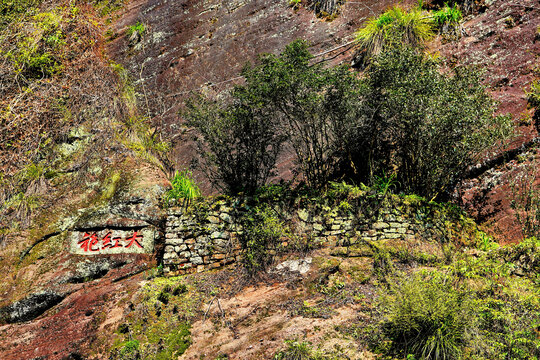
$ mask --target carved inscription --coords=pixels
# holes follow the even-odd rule
[[[155,231],[146,227],[145,229],[133,230],[129,231],[121,230],[83,231],[73,233],[71,239],[71,252],[76,254],[87,255],[113,254],[126,253],[148,253],[152,252],[153,248]]]

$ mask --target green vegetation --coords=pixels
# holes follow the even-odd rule
[[[111,350],[109,359],[114,360],[142,359],[153,360],[169,360],[176,359],[185,352],[191,344],[190,320],[193,316],[197,306],[202,300],[203,295],[182,283],[180,278],[154,278],[135,294],[137,306],[130,314],[126,316],[123,323],[119,325],[115,335],[116,339],[115,344]]]
[[[318,17],[325,18],[328,22],[336,18],[338,14],[340,7],[345,1],[343,0],[307,0],[308,7],[313,10]]]
[[[529,105],[533,108],[535,109],[535,111],[534,118],[535,118],[537,122],[537,126],[540,127],[540,80],[536,79],[538,80],[533,81],[530,88],[526,93],[528,100]]]
[[[136,24],[129,26],[127,31],[127,35],[129,38],[132,34],[137,33],[140,35],[142,35],[145,33],[146,29],[145,25],[143,23],[137,22]]]
[[[447,4],[442,8],[433,12],[433,19],[436,24],[440,27],[447,25],[454,25],[458,24],[462,20],[463,16],[456,3],[452,8]]]
[[[273,360],[344,360],[350,358],[345,355],[338,349],[332,352],[325,352],[314,349],[311,343],[307,341],[300,341],[297,339],[292,340],[285,340],[286,349],[279,352],[273,357]]]
[[[528,238],[535,237],[540,239],[540,189],[536,183],[536,175],[539,162],[535,156],[539,156],[533,152],[531,163],[523,167],[511,181],[510,184],[512,192],[511,201],[511,207],[514,211],[515,217],[521,228],[523,238]]]
[[[150,118],[141,114],[139,107],[138,98],[139,94],[130,76],[125,68],[120,64],[111,61],[109,64],[118,77],[120,94],[127,113],[121,118],[126,126],[117,133],[117,139],[127,147],[135,152],[139,157],[164,170],[163,164],[163,160],[170,148],[169,143],[162,140],[161,134],[156,129],[152,127]]]
[[[199,197],[201,194],[200,190],[196,183],[191,179],[192,175],[190,171],[186,170],[180,172],[176,171],[171,181],[172,188],[165,194],[165,203],[168,207],[172,201],[177,201],[183,198],[183,206],[188,206],[191,201]]]
[[[431,360],[440,359],[538,359],[540,355],[540,340],[537,335],[540,316],[540,290],[537,279],[540,268],[536,257],[539,253],[540,247],[537,239],[529,239],[520,244],[490,249],[475,256],[457,250],[448,265],[434,263],[427,269],[414,268],[409,270],[386,273],[385,278],[389,286],[388,290],[380,289],[383,295],[374,307],[380,312],[378,323],[366,331],[368,341],[375,352],[396,358],[410,358]]]
[[[24,16],[32,15],[36,11],[36,7],[42,2],[38,0],[3,0],[0,4],[0,30],[10,23],[19,19]]]
[[[289,2],[289,6],[293,7],[294,9],[298,9],[301,3],[301,0],[290,0]]]
[[[14,76],[17,78],[21,76],[27,79],[46,77],[52,76],[62,70],[62,63],[63,53],[62,48],[66,45],[65,36],[60,26],[63,21],[62,15],[57,12],[43,12],[31,17],[32,26],[35,30],[31,32],[21,31],[14,40],[18,43],[3,55],[7,60],[11,62],[14,70]]]
[[[367,24],[356,33],[356,39],[359,45],[364,64],[371,62],[373,58],[377,57],[383,50],[398,45],[406,45],[415,48],[424,46],[424,43],[434,37],[434,28],[433,19],[426,12],[417,8],[407,11],[397,6],[381,14],[379,17],[368,20]]]
[[[367,119],[363,125],[366,132],[356,136],[358,148],[353,159],[362,159],[355,164],[358,170],[367,163],[369,172],[376,174],[393,169],[399,179],[399,189],[407,193],[413,193],[433,199],[441,197],[461,179],[468,167],[476,163],[484,150],[511,135],[512,125],[510,116],[493,116],[497,105],[489,96],[481,82],[480,72],[471,67],[456,67],[451,76],[440,73],[438,63],[410,49],[393,48],[379,56],[367,72],[367,84],[366,101],[370,106]]]
[[[244,255],[243,259],[244,265],[250,275],[256,275],[267,268],[273,261],[275,255],[282,251],[282,238],[290,234],[289,229],[277,217],[277,212],[267,205],[255,208],[242,218],[244,230],[240,240],[244,249]]]
[[[419,359],[461,359],[461,350],[463,346],[469,339],[475,331],[474,319],[471,315],[473,309],[470,301],[464,294],[460,294],[442,279],[425,279],[418,277],[413,278],[393,287],[391,299],[386,299],[384,306],[386,312],[385,321],[381,326],[384,333],[391,341],[391,351],[404,355],[413,354]]]
[[[320,64],[310,65],[311,56],[304,41],[296,41],[289,45],[280,56],[266,55],[260,58],[260,65],[243,70],[247,84],[235,87],[228,102],[218,103],[201,98],[189,101],[187,115],[190,124],[198,129],[207,147],[200,143],[207,171],[231,193],[251,193],[266,182],[272,172],[283,141],[288,140],[296,154],[297,170],[310,187],[323,188],[334,179],[347,178],[354,183],[381,183],[381,186],[434,199],[444,199],[466,172],[488,148],[507,138],[511,132],[510,116],[494,116],[496,104],[487,93],[479,72],[472,67],[456,67],[451,74],[440,72],[439,63],[407,47],[394,46],[380,53],[361,79],[345,67],[323,68]]]
[[[220,187],[229,193],[237,194],[241,192],[252,193],[266,182],[274,173],[274,166],[285,137],[277,133],[277,124],[268,111],[267,107],[268,99],[251,93],[247,90],[257,87],[256,79],[248,75],[249,67],[242,72],[247,79],[249,85],[236,87],[231,94],[235,101],[229,104],[221,104],[209,101],[201,97],[193,98],[186,103],[188,124],[198,129],[205,141],[198,141],[200,152],[203,157],[203,166],[208,176],[216,186]]]

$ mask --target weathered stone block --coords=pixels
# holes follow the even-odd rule
[[[378,230],[385,229],[389,227],[388,223],[383,222],[379,221],[380,222],[377,222],[372,225],[373,229]]]
[[[189,259],[192,264],[197,265],[203,264],[203,260],[202,257],[198,256],[194,257],[193,257]]]
[[[208,217],[208,221],[212,224],[217,224],[221,221],[220,220],[217,216],[213,216],[213,215]]]

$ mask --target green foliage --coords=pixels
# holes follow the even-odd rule
[[[498,249],[499,247],[498,243],[494,242],[492,237],[483,232],[480,232],[477,241],[477,247],[480,249],[484,251],[488,251]]]
[[[124,4],[125,0],[93,0],[94,7],[98,10],[100,16],[104,17],[109,16],[116,11],[122,8]]]
[[[383,333],[391,340],[391,347],[396,354],[413,354],[416,358],[429,360],[448,359],[459,359],[464,347],[468,343],[470,335],[474,332],[475,326],[472,306],[468,299],[443,281],[436,279],[423,279],[419,277],[414,277],[398,285],[394,285],[390,296],[384,300],[384,305],[386,316],[381,325]]]
[[[460,10],[456,3],[452,8],[446,3],[444,7],[432,13],[433,19],[436,24],[440,27],[447,25],[454,25],[459,24],[463,17]]]
[[[496,102],[490,98],[482,84],[479,72],[471,67],[454,68],[452,76],[440,73],[437,63],[410,49],[397,47],[381,54],[366,72],[368,86],[364,98],[369,107],[365,111],[365,118],[355,138],[357,149],[352,157],[356,169],[366,169],[359,173],[366,175],[381,173],[390,169],[400,178],[399,189],[407,193],[413,193],[433,199],[442,196],[458,182],[470,166],[476,164],[484,150],[510,135],[512,123],[509,116],[494,116]],[[370,180],[361,177],[361,182]]]
[[[529,105],[535,109],[535,112],[534,117],[536,120],[537,128],[540,128],[540,80],[536,79],[538,80],[533,81],[529,90],[529,91],[526,92],[528,100]],[[540,26],[537,28],[539,29],[538,34],[540,34]]]
[[[519,243],[514,245],[510,245],[500,250],[501,256],[509,263],[516,264],[532,275],[540,273],[540,238],[534,237],[526,238]]]
[[[132,35],[134,33],[139,33],[137,34],[142,35],[146,32],[146,28],[144,24],[138,21],[137,23],[128,27],[127,34],[128,37]]]
[[[394,173],[389,176],[388,177],[384,171],[383,172],[381,176],[379,176],[375,175],[374,178],[373,182],[373,186],[376,192],[380,194],[386,195],[389,190],[394,189],[398,186],[399,182],[396,179],[396,174]]]
[[[359,29],[356,35],[356,40],[360,47],[364,64],[369,63],[375,57],[379,55],[382,51],[397,45],[407,45],[413,48],[422,47],[425,42],[431,39],[434,35],[434,29],[433,19],[424,12],[417,8],[413,9],[408,12],[397,6],[387,11],[376,18],[371,18],[363,28]]]
[[[540,81],[536,79],[531,85],[529,92],[527,92],[529,102],[532,106],[536,108],[540,107]]]
[[[539,163],[534,157],[532,163],[526,166],[510,181],[510,185],[512,192],[511,203],[511,207],[514,211],[515,218],[521,227],[521,231],[524,238],[533,237],[540,238],[540,189],[536,183],[536,175]]]
[[[273,360],[338,360],[351,359],[343,353],[342,349],[338,346],[332,351],[328,351],[324,352],[319,350],[313,349],[312,343],[308,341],[300,341],[297,339],[292,340],[285,340],[286,349],[279,352],[273,357]]]
[[[383,192],[391,189],[420,195],[432,199],[444,199],[472,165],[476,164],[485,151],[510,135],[512,124],[508,116],[494,116],[496,104],[487,93],[478,71],[470,67],[457,67],[450,73],[442,73],[437,62],[407,47],[394,46],[378,55],[361,79],[344,67],[324,68],[319,64],[311,64],[312,57],[305,42],[297,41],[290,44],[280,56],[264,55],[257,66],[243,69],[247,84],[234,88],[231,104],[219,106],[206,100],[188,102],[188,117],[190,124],[198,129],[207,145],[202,147],[208,171],[214,180],[220,180],[230,193],[246,192],[251,194],[272,175],[282,144],[286,138],[296,153],[297,171],[311,188],[325,188],[331,180],[345,177],[356,183],[377,183]]]
[[[124,318],[124,323],[118,328],[116,344],[110,353],[109,360],[133,360],[137,359],[160,360],[173,360],[181,356],[192,343],[189,319],[194,316],[195,303],[200,303],[207,294],[197,294],[196,299],[194,292],[189,292],[187,287],[179,277],[149,279],[136,295],[136,308]],[[130,348],[130,352],[123,349]],[[124,352],[126,356],[122,356]]]
[[[120,349],[119,359],[126,360],[138,359],[139,357],[139,342],[136,340],[130,340],[122,344],[121,351]]]
[[[197,128],[203,139],[199,139],[198,145],[204,162],[203,167],[214,184],[232,194],[243,192],[250,194],[254,193],[257,188],[265,184],[274,173],[274,166],[282,145],[284,138],[277,130],[277,124],[267,106],[269,100],[266,95],[250,91],[257,85],[257,80],[252,76],[248,75],[249,67],[242,72],[247,79],[247,85],[235,87],[231,95],[234,100],[227,104],[220,104],[202,97],[192,98],[186,103],[187,110],[185,114],[189,125]]]
[[[311,343],[303,341],[302,343],[297,340],[286,340],[285,343],[287,346],[286,350],[280,352],[274,356],[274,360],[312,360],[313,356],[312,355],[313,351],[311,347]]]
[[[484,336],[486,358],[492,359],[503,360],[509,359],[513,360],[540,359],[540,340],[538,337],[537,329],[540,324],[540,314],[538,305],[528,304],[521,299],[509,297],[505,299],[497,299],[489,297],[484,299],[480,299],[475,302],[476,310],[479,316],[479,327]]]
[[[344,67],[326,69],[319,65],[310,65],[311,55],[307,49],[309,45],[303,41],[294,41],[279,56],[265,55],[260,58],[257,67],[247,66],[242,73],[246,80],[246,84],[233,89],[231,104],[220,107],[206,101],[191,101],[187,103],[189,124],[197,128],[208,145],[210,152],[206,152],[206,159],[211,168],[215,168],[214,179],[222,181],[230,193],[246,192],[253,193],[256,188],[264,184],[273,172],[276,159],[285,139],[289,140],[296,154],[299,170],[309,185],[316,187],[325,186],[337,164],[336,152],[344,152],[343,141],[357,114],[360,84],[355,76]]]
[[[176,359],[186,351],[191,344],[191,336],[190,329],[189,325],[184,324],[170,332],[164,339],[164,349],[157,353],[154,360],[171,360]]]
[[[40,4],[41,0],[2,0],[0,3],[0,30],[5,27],[9,23],[21,18],[21,17],[30,15],[36,11],[36,7]]]
[[[184,170],[180,172],[176,171],[171,181],[172,188],[168,190],[165,196],[165,203],[167,206],[173,201],[177,201],[183,198],[183,205],[186,206],[193,200],[201,196],[201,192],[199,188],[192,178],[191,180],[192,174],[189,170]]]
[[[254,207],[255,208],[243,217],[243,233],[240,239],[244,249],[244,255],[243,259],[244,265],[250,275],[255,275],[260,272],[265,270],[273,261],[274,257],[281,249],[281,238],[288,235],[289,229],[278,219],[274,210],[269,206]]]
[[[292,8],[296,9],[300,6],[301,2],[301,0],[290,0],[289,2],[289,6],[294,7]]]
[[[32,79],[45,77],[49,77],[56,74],[62,70],[63,48],[65,44],[65,35],[62,30],[62,26],[63,16],[56,12],[42,12],[32,17],[30,21],[32,31],[23,31],[17,34],[17,45],[2,55],[12,63],[15,77],[23,76],[28,79]]]

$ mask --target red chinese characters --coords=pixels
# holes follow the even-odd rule
[[[89,234],[85,232],[82,240],[78,242],[78,243],[82,249],[86,252],[90,251],[93,252],[99,251],[99,247],[95,248],[99,241],[97,236],[95,233],[91,234]]]
[[[84,232],[82,240],[78,241],[78,246],[85,252],[97,252],[104,251],[116,248],[129,248],[133,247],[144,248],[141,244],[143,237],[143,235],[136,231],[130,236],[124,238],[117,236],[113,237],[110,231],[100,238],[96,232],[92,233]]]
[[[144,247],[138,242],[138,239],[142,239],[143,238],[142,235],[141,235],[137,233],[139,232],[135,231],[132,237],[125,239],[129,242],[126,246],[126,248],[128,248],[132,246],[134,244],[139,247],[142,248]]]

